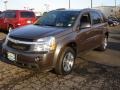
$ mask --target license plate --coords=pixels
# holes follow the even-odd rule
[[[8,52],[7,54],[7,58],[12,61],[15,61],[16,59],[16,55],[12,53]]]

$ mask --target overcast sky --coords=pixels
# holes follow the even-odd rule
[[[60,8],[68,8],[68,4],[69,0],[8,0],[7,7],[9,9],[24,9],[24,7],[34,8],[37,12],[38,10],[41,11],[45,11],[46,9],[46,4],[49,5],[49,10]],[[71,0],[71,8],[74,9],[89,8],[91,4],[90,3],[91,0]],[[110,6],[114,6],[115,4],[115,0],[93,0],[93,7],[104,5],[105,7],[105,5]],[[4,10],[5,9],[4,0],[0,0],[0,10]],[[120,0],[117,0],[117,4],[120,5]]]

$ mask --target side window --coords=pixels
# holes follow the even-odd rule
[[[85,13],[81,16],[80,21],[80,25],[82,28],[86,28],[90,27],[91,23],[90,14],[89,13]]]
[[[101,23],[102,21],[100,14],[94,11],[92,13],[91,11],[92,23],[93,25]]]
[[[32,12],[21,12],[21,17],[24,18],[31,18],[35,17],[34,13]]]
[[[10,12],[5,12],[5,17],[8,18],[16,18],[16,12],[14,11],[8,11]]]
[[[5,14],[6,13],[1,13],[0,16],[0,18],[4,18]]]

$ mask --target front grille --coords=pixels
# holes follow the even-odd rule
[[[7,45],[8,46],[14,49],[24,51],[28,51],[30,49],[30,45],[25,44],[15,43],[11,41],[8,40]]]
[[[20,37],[10,36],[9,37],[13,39],[22,41],[33,42],[33,39],[28,39]]]

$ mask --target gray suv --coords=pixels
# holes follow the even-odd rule
[[[70,73],[72,70],[74,66],[75,60],[76,57],[80,55],[80,53],[93,49],[98,49],[102,51],[106,50],[108,38],[108,34],[107,23],[105,18],[103,14],[99,11],[91,9],[84,9],[82,10],[54,10],[49,12],[43,16],[33,25],[29,25],[24,27],[18,28],[10,32],[6,38],[5,42],[3,43],[2,50],[3,56],[9,61],[10,61],[16,65],[18,65],[31,68],[43,70],[49,70],[54,69],[57,74],[61,74],[65,75]]]

